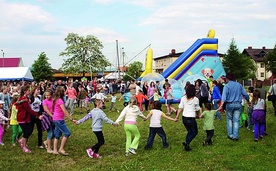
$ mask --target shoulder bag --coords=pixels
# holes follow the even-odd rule
[[[276,101],[276,94],[274,92],[274,88],[272,84],[272,90],[273,94],[268,96],[267,99],[268,97],[268,101]]]

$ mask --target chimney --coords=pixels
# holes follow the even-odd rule
[[[171,51],[171,55],[174,55],[175,53],[175,49],[172,49]]]
[[[262,49],[265,50],[266,48],[267,47],[263,46]]]
[[[252,50],[252,46],[248,46],[248,49],[251,50]]]

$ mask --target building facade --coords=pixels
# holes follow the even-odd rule
[[[262,80],[269,79],[272,75],[273,74],[269,71],[266,71],[266,69],[265,65],[263,61],[265,57],[268,53],[269,52],[273,50],[274,49],[266,49],[266,47],[262,47],[261,49],[252,48],[250,45],[249,47],[243,50],[242,54],[243,54],[251,58],[252,58],[255,63],[257,69],[256,72],[256,79],[258,80]]]

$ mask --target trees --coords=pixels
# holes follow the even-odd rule
[[[95,36],[91,35],[87,35],[86,37],[80,36],[77,34],[73,33],[69,33],[65,39],[64,39],[67,45],[67,46],[64,51],[60,53],[60,56],[64,56],[67,57],[62,65],[61,70],[66,73],[76,74],[78,73],[82,73],[83,75],[91,70],[94,71],[102,71],[111,64],[109,62],[102,53],[101,50],[103,47],[102,43]]]
[[[253,59],[250,58],[246,56],[239,52],[239,51],[236,44],[235,43],[234,39],[232,39],[228,50],[224,57],[223,61],[223,65],[226,72],[232,72],[235,76],[238,81],[255,78],[256,76],[255,77],[256,66],[253,60]]]
[[[136,79],[136,78],[140,77],[140,72],[142,69],[143,64],[141,62],[137,61],[136,61],[132,63],[131,63],[128,68],[126,72],[126,76],[125,74],[123,78],[125,81],[128,81],[132,79]]]
[[[53,78],[53,70],[50,63],[48,63],[48,59],[49,60],[46,55],[45,52],[42,52],[39,56],[37,60],[36,59],[32,65],[32,71],[31,71],[35,81],[48,80],[52,80]]]
[[[275,44],[273,51],[271,51],[266,55],[264,59],[264,63],[266,67],[266,71],[271,71],[274,76],[276,75],[276,46]]]

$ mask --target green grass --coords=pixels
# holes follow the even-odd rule
[[[147,140],[149,129],[149,121],[144,122],[140,117],[137,121],[141,136],[139,147],[137,151],[137,155],[131,155],[126,158],[124,154],[125,148],[125,133],[123,127],[123,121],[118,128],[108,124],[104,124],[103,131],[105,139],[105,145],[101,147],[99,153],[104,157],[101,159],[92,159],[88,157],[85,150],[96,143],[96,138],[91,129],[91,120],[76,126],[67,120],[67,124],[72,133],[65,148],[70,155],[66,157],[61,155],[57,156],[46,153],[46,149],[42,150],[37,148],[37,134],[35,130],[28,143],[29,147],[33,152],[29,154],[23,153],[19,146],[15,147],[11,146],[11,128],[4,136],[4,146],[0,146],[0,157],[1,155],[0,166],[1,170],[92,170],[148,170],[152,171],[157,170],[244,170],[274,170],[275,166],[275,156],[276,150],[275,146],[276,118],[273,114],[272,109],[271,102],[268,102],[267,123],[267,131],[269,135],[258,142],[253,142],[253,133],[244,127],[240,128],[240,138],[238,142],[230,141],[227,137],[225,114],[223,114],[223,121],[215,120],[215,134],[213,138],[213,145],[203,147],[202,142],[206,135],[202,128],[202,120],[198,120],[199,133],[191,144],[192,151],[188,152],[184,151],[182,144],[185,138],[186,132],[181,119],[177,123],[163,119],[162,124],[167,136],[170,147],[167,149],[163,149],[161,139],[156,135],[153,149],[147,151],[143,149]],[[117,112],[109,112],[105,109],[106,114],[114,121],[118,116]],[[74,119],[81,119],[85,114],[80,114],[78,109],[75,110]],[[119,110],[123,109],[122,101],[118,103]],[[46,139],[45,131],[42,136]],[[109,107],[109,101],[106,106]],[[146,111],[143,115],[147,115]]]

